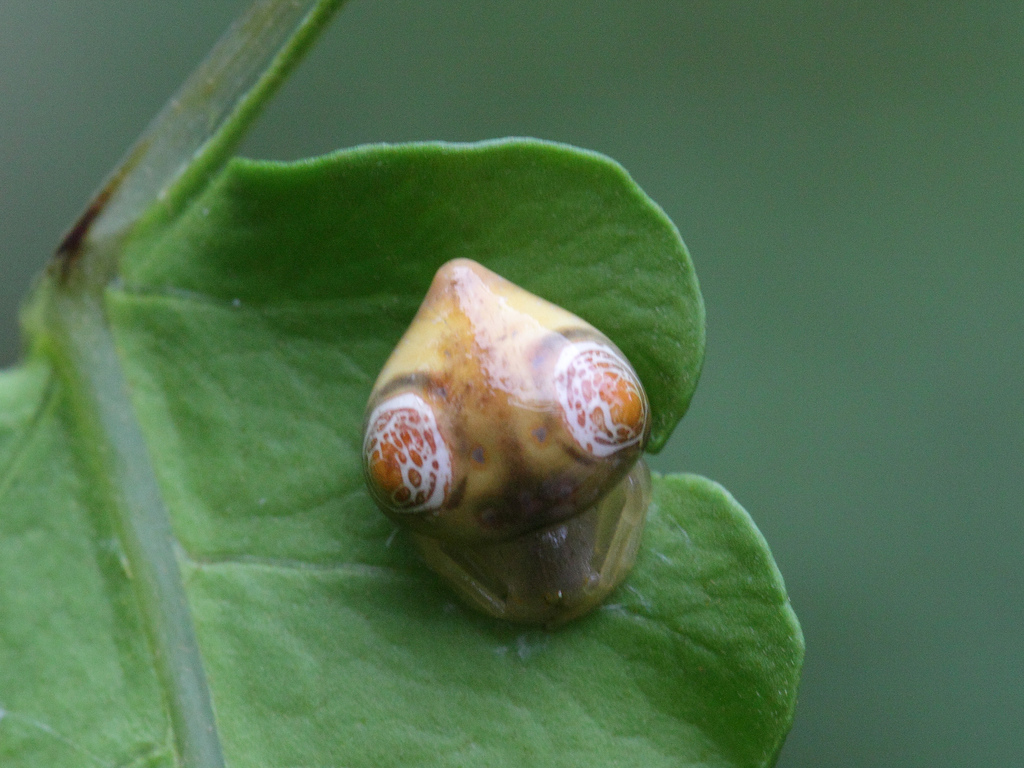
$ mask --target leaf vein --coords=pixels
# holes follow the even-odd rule
[[[0,469],[0,499],[5,496],[18,472],[22,460],[33,440],[38,433],[44,415],[53,408],[56,401],[55,392],[54,377],[52,373],[48,375],[44,389],[44,393],[10,453],[7,461]]]
[[[108,768],[116,768],[113,764],[106,761],[66,736],[45,722],[24,714],[13,712],[0,706],[0,721],[9,720],[20,723],[43,733],[86,757],[96,764]]]
[[[405,580],[414,576],[405,573],[399,568],[354,562],[319,562],[285,558],[275,558],[245,555],[207,556],[195,556],[181,548],[178,555],[191,566],[200,570],[205,569],[238,567],[258,569],[292,571],[304,571],[337,574],[345,574],[373,576]]]

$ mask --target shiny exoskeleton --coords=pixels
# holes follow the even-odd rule
[[[513,621],[552,626],[582,615],[600,603],[628,573],[634,562],[650,496],[650,476],[641,458],[650,430],[649,404],[637,374],[618,348],[595,328],[573,314],[522,289],[472,261],[459,258],[440,268],[415,318],[380,373],[367,406],[363,458],[368,489],[382,512],[412,533],[429,566],[444,578],[466,601],[492,615]]]

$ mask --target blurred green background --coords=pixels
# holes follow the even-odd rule
[[[780,766],[999,766],[1024,763],[1024,264],[1024,4],[1017,2],[725,2],[705,0],[519,0],[353,0],[245,142],[245,154],[290,159],[365,142],[531,135],[590,147],[617,158],[677,223],[693,254],[708,309],[708,351],[704,376],[690,413],[654,467],[701,472],[725,484],[751,512],[772,546],[806,633],[807,658],[797,717]],[[240,0],[0,2],[0,365],[17,359],[16,310],[33,277],[95,186],[244,4]]]

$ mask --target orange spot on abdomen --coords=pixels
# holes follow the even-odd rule
[[[600,397],[608,404],[614,423],[628,426],[635,431],[642,428],[645,415],[645,409],[643,401],[635,385],[621,376],[614,374],[606,374],[602,376]]]

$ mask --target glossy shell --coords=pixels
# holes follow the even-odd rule
[[[413,321],[379,375],[367,407],[362,457],[369,492],[385,515],[411,531],[427,561],[464,599],[493,615],[516,621],[552,625],[581,615],[599,603],[626,575],[634,560],[650,495],[650,476],[640,458],[650,432],[649,404],[636,372],[614,344],[584,320],[529,293],[474,262],[458,259],[441,267]]]

